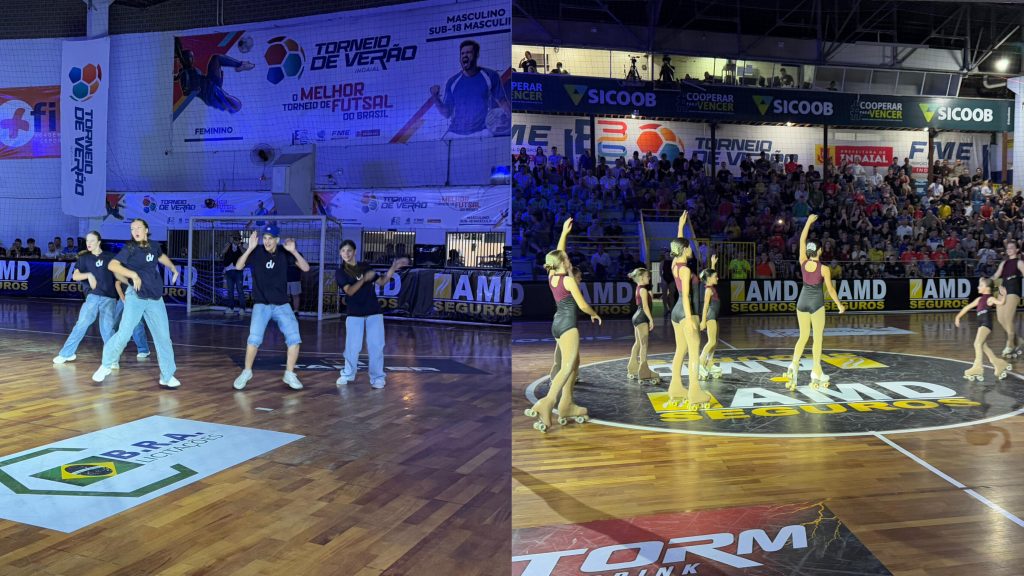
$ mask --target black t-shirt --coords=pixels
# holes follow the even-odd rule
[[[134,242],[128,242],[114,259],[122,263],[124,267],[138,274],[143,284],[137,295],[140,299],[155,300],[163,299],[163,280],[160,270],[158,260],[163,253],[158,242],[150,242],[144,247]]]
[[[91,273],[94,277],[96,281],[96,289],[91,289],[87,280],[85,283],[85,293],[112,298],[118,298],[114,285],[115,281],[114,275],[109,271],[108,267],[110,260],[114,258],[114,254],[104,250],[99,256],[89,253],[80,256],[77,260],[76,269],[83,273]]]
[[[23,258],[41,258],[41,252],[38,246],[34,246],[32,247],[26,247],[22,248],[20,255]]]
[[[253,301],[260,304],[281,305],[291,302],[287,293],[287,270],[294,260],[293,256],[279,246],[277,250],[271,255],[261,244],[250,255],[246,264],[251,268],[253,280]]]
[[[244,252],[241,248],[236,245],[232,244],[231,248],[230,248],[225,252],[222,260],[225,267],[234,265]]]
[[[347,315],[357,317],[362,317],[380,314],[381,310],[375,291],[374,282],[367,282],[354,294],[346,296]],[[357,283],[362,276],[362,270],[369,270],[369,266],[364,263],[359,263],[353,277],[346,269],[343,263],[336,272],[336,281],[340,289],[344,294],[344,287]]]

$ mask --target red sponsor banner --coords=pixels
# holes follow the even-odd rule
[[[581,524],[519,529],[513,532],[512,576],[578,576],[582,574],[636,576],[698,574],[702,576],[783,574],[787,575],[854,574],[890,575],[889,571],[824,504],[814,503],[747,507],[588,522]]]
[[[840,166],[847,163],[856,163],[862,166],[871,167],[889,167],[893,158],[893,147],[875,146],[857,146],[839,145],[837,146],[829,146],[829,154],[834,164]],[[822,145],[816,145],[816,162],[821,165],[824,161]]]
[[[60,86],[44,86],[0,89],[0,160],[35,158],[59,158],[61,151],[59,112],[60,108]]]

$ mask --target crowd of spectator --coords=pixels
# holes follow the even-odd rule
[[[68,237],[63,242],[60,236],[56,236],[48,242],[45,251],[36,242],[35,238],[27,238],[24,245],[21,238],[16,238],[9,248],[4,246],[0,240],[0,258],[22,259],[57,260],[73,260],[77,259],[79,251],[84,248],[76,237]]]
[[[592,244],[607,243],[610,254],[600,260],[630,262],[613,268],[616,277],[626,273],[637,255],[628,250],[617,250],[608,237],[621,236],[621,220],[634,235],[640,209],[668,217],[688,209],[698,235],[720,241],[755,243],[757,256],[753,263],[741,257],[723,258],[722,275],[729,278],[794,278],[799,233],[810,212],[820,215],[812,236],[822,247],[822,261],[830,265],[836,278],[932,277],[991,274],[999,263],[1004,239],[1020,237],[1023,198],[1007,187],[993,186],[977,168],[972,174],[963,162],[936,161],[931,169],[932,182],[926,185],[928,173],[915,173],[907,157],[886,167],[866,167],[852,161],[839,166],[803,166],[793,157],[746,156],[739,165],[740,175],[735,177],[724,162],[713,172],[695,152],[690,159],[633,155],[628,158],[594,159],[586,152],[574,163],[553,148],[548,155],[539,147],[532,156],[523,149],[513,157],[513,228],[523,256],[541,258],[551,247],[561,221],[574,216],[579,234]],[[575,264],[585,263],[593,254],[569,254]]]

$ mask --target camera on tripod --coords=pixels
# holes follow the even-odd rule
[[[630,65],[629,69],[626,74],[625,79],[631,81],[640,81],[641,79],[640,75],[637,68],[637,62],[640,57],[632,55],[629,55]]]

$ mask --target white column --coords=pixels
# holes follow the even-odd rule
[[[1015,93],[1014,104],[1014,116],[1012,161],[1014,172],[1012,185],[1015,191],[1021,191],[1024,187],[1024,77],[1014,77],[1007,80],[1007,87]],[[1007,170],[1004,165],[1003,170]]]
[[[116,0],[83,0],[87,5],[87,38],[97,38],[109,35],[109,7]],[[89,231],[99,229],[104,219],[103,217],[80,218],[80,236],[84,236]],[[105,71],[108,76],[110,71]]]
[[[83,0],[87,5],[87,38],[95,38],[109,35],[109,7],[115,0]]]

